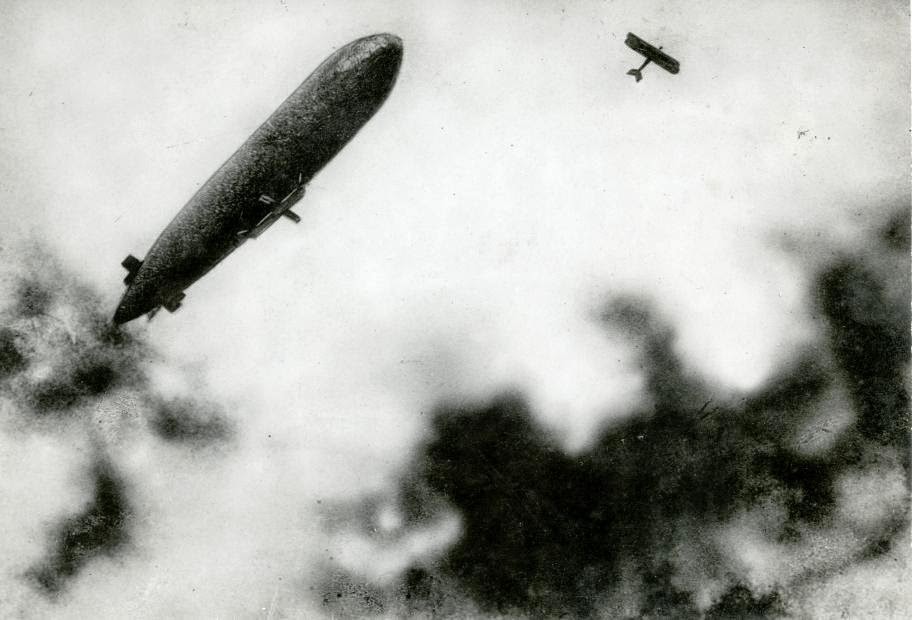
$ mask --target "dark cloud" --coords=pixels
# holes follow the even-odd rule
[[[163,440],[188,444],[203,444],[226,441],[233,436],[233,428],[229,420],[219,408],[210,403],[203,403],[186,399],[171,399],[157,404],[149,420],[149,424],[154,433]]]
[[[2,280],[0,311],[0,396],[12,405],[0,431],[55,433],[69,441],[79,432],[98,450],[98,461],[92,473],[92,500],[82,513],[64,518],[51,532],[51,547],[45,559],[28,573],[32,584],[50,598],[57,594],[95,558],[114,555],[124,548],[129,538],[130,504],[127,490],[113,464],[103,455],[111,453],[107,443],[118,440],[120,429],[130,429],[129,419],[146,418],[149,428],[159,438],[187,449],[226,442],[231,436],[231,423],[222,411],[201,398],[166,398],[159,394],[146,369],[157,360],[157,354],[137,332],[111,325],[110,312],[98,295],[38,246],[11,255],[15,260],[2,266],[13,273]]]
[[[15,333],[11,330],[6,328],[0,328],[0,380],[22,369],[26,366],[26,359],[20,351],[17,345]]]
[[[100,298],[39,247],[17,256],[23,264],[16,266],[15,283],[12,297],[0,311],[0,320],[3,324],[3,357],[8,359],[4,367],[12,365],[16,371],[38,369],[37,376],[24,377],[7,386],[23,413],[27,412],[39,417],[50,414],[67,415],[120,387],[148,390],[147,381],[140,367],[153,354],[146,344],[110,325]]]
[[[414,616],[425,617],[451,617],[457,615],[468,617],[474,614],[466,613],[465,603],[462,599],[461,593],[454,588],[452,580],[445,579],[436,571],[432,571],[419,567],[413,567],[407,570],[398,589],[393,593],[393,597],[399,604],[399,608],[410,617]]]
[[[883,284],[872,270],[862,263],[846,257],[825,270],[818,280],[820,306],[829,323],[831,348],[839,366],[845,374],[848,389],[858,415],[857,430],[863,438],[882,444],[906,448],[910,425],[908,396],[904,383],[910,348],[909,327],[909,303],[891,307]]]
[[[53,297],[51,291],[40,282],[25,280],[19,282],[16,293],[15,308],[15,312],[21,316],[30,317],[45,315],[50,308]]]
[[[463,525],[458,539],[434,565],[409,569],[396,592],[386,591],[386,601],[410,613],[441,613],[454,591],[466,596],[487,613],[584,617],[595,614],[613,592],[625,588],[636,593],[637,617],[766,617],[786,614],[788,590],[757,590],[737,575],[708,538],[739,515],[771,506],[771,518],[753,520],[769,544],[802,557],[799,550],[853,527],[840,510],[837,482],[845,473],[869,471],[886,448],[901,456],[902,476],[908,484],[909,412],[904,378],[909,362],[909,335],[908,236],[908,217],[901,217],[881,235],[876,260],[849,254],[824,267],[815,279],[816,311],[826,337],[816,346],[800,352],[765,385],[747,394],[726,393],[687,367],[674,350],[675,332],[646,301],[630,297],[614,300],[603,315],[607,327],[626,333],[640,354],[648,398],[623,421],[603,430],[586,453],[570,456],[538,425],[522,393],[504,393],[488,401],[443,403],[433,412],[431,432],[397,491],[408,527],[415,528],[446,508],[459,513]],[[902,504],[842,563],[860,561],[888,552],[907,525],[907,506]],[[722,589],[700,608],[682,563],[699,566]],[[792,575],[782,575],[776,582],[818,578],[842,567],[802,559]],[[815,431],[836,434],[823,450],[803,450],[795,438],[813,422]],[[828,400],[835,392],[854,417],[839,425]]]
[[[888,221],[881,229],[880,236],[884,243],[891,249],[896,251],[908,253],[910,246],[910,234],[912,234],[912,210],[905,206],[899,209]]]
[[[780,617],[786,616],[786,610],[778,593],[774,592],[770,594],[758,595],[752,593],[750,589],[742,585],[737,585],[725,592],[719,601],[713,605],[703,617],[710,619],[728,619],[735,618],[742,619]]]
[[[31,395],[32,405],[37,413],[60,412],[68,411],[89,399],[102,395],[122,383],[122,375],[118,366],[105,356],[105,352],[89,350],[80,351],[80,356],[72,362],[74,366],[58,370],[56,375],[34,385]]]
[[[0,378],[10,377],[4,391],[18,404],[20,413],[34,417],[83,415],[119,389],[130,390],[138,410],[148,415],[151,429],[162,439],[189,443],[227,439],[230,434],[230,425],[226,417],[211,403],[200,399],[182,398],[164,399],[157,394],[146,373],[146,366],[157,359],[156,352],[130,329],[123,329],[110,323],[110,308],[105,308],[99,297],[40,248],[33,248],[21,256],[22,264],[17,268],[13,298],[0,312]],[[37,376],[12,377],[29,369],[38,370]]]
[[[94,487],[92,499],[83,511],[66,519],[53,530],[50,553],[43,562],[31,570],[28,575],[40,589],[49,595],[57,595],[72,577],[94,558],[103,555],[109,555],[119,550],[127,543],[129,536],[129,523],[131,515],[123,483],[108,463],[100,462],[95,466],[92,476]]]
[[[343,618],[354,618],[384,613],[384,593],[381,588],[352,579],[350,575],[343,571],[330,570],[319,589],[322,607],[329,614]]]

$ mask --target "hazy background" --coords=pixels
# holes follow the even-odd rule
[[[354,543],[326,532],[321,505],[389,491],[428,430],[428,412],[443,398],[483,398],[510,387],[526,394],[536,417],[567,452],[586,450],[597,427],[622,417],[643,398],[643,372],[630,345],[606,333],[596,318],[609,294],[633,292],[652,298],[677,329],[675,353],[709,381],[732,391],[757,389],[796,350],[819,335],[807,308],[809,274],[839,247],[855,248],[896,209],[908,205],[909,121],[908,6],[904,3],[529,2],[298,3],[288,2],[175,3],[0,3],[0,243],[7,266],[41,243],[70,276],[98,293],[97,312],[111,315],[123,290],[120,262],[129,252],[141,257],[182,204],[331,51],[360,36],[389,31],[404,39],[405,55],[398,83],[377,117],[311,182],[297,227],[282,221],[191,288],[179,312],[129,324],[127,331],[156,351],[137,363],[148,393],[205,398],[221,411],[231,439],[200,447],[169,445],[136,425],[114,432],[11,429],[17,399],[5,399],[0,527],[6,539],[0,597],[21,615],[193,616],[324,613],[307,591]],[[101,451],[130,491],[135,523],[125,552],[92,560],[55,599],[36,591],[22,575],[46,553],[47,530],[85,504],[92,489],[80,478]],[[622,43],[628,30],[663,48],[682,63],[675,77],[651,65],[638,85],[625,72],[642,60]],[[435,540],[442,546],[458,527],[442,524]],[[22,269],[43,272],[41,257]]]

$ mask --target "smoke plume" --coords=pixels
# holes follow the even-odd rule
[[[74,497],[51,503],[43,522],[39,558],[20,571],[17,558],[2,568],[19,572],[19,577],[44,599],[55,600],[94,562],[129,553],[136,520],[131,498],[133,485],[114,456],[121,446],[147,434],[160,441],[191,447],[224,444],[232,438],[232,423],[213,403],[197,398],[161,394],[149,377],[149,368],[159,362],[155,351],[141,338],[111,325],[108,312],[97,295],[59,264],[46,249],[34,248],[3,249],[6,261],[0,280],[0,426],[6,447],[34,443],[66,447],[73,452],[60,463]],[[25,478],[32,470],[26,456],[8,476]],[[28,516],[9,513],[11,536]]]
[[[905,210],[884,228],[866,251],[843,252],[821,267],[814,277],[808,308],[818,325],[818,341],[797,352],[767,384],[744,394],[723,390],[688,367],[676,352],[674,325],[647,299],[617,296],[600,315],[606,330],[625,334],[640,359],[648,396],[622,421],[606,426],[588,451],[569,455],[537,421],[526,397],[511,390],[480,401],[448,400],[434,409],[431,430],[393,496],[393,510],[375,498],[360,508],[376,515],[394,510],[398,516],[385,531],[366,517],[360,529],[376,552],[407,546],[415,533],[452,514],[461,524],[447,549],[417,562],[400,557],[404,571],[379,594],[360,563],[351,560],[348,575],[322,601],[327,610],[352,616],[382,610],[396,614],[467,612],[538,617],[750,617],[818,613],[826,601],[809,602],[809,593],[829,580],[887,558],[904,564],[908,532],[909,412],[906,382],[909,362],[909,218]]]

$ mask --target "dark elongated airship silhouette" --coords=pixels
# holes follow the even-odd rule
[[[634,76],[636,82],[642,81],[642,70],[651,63],[654,63],[673,74],[678,74],[680,66],[678,61],[667,54],[661,51],[662,47],[656,47],[646,42],[633,33],[628,33],[625,42],[626,45],[638,53],[644,56],[646,59],[639,68],[630,69],[626,74]]]
[[[401,40],[392,34],[378,34],[356,40],[339,49],[323,62],[204,184],[162,232],[142,261],[130,255],[121,264],[129,271],[124,281],[127,288],[113,317],[114,323],[121,324],[145,314],[153,315],[161,306],[172,312],[179,307],[187,289],[247,240],[257,237],[283,216],[297,223],[300,219],[291,209],[303,196],[307,184],[344,146],[379,109],[394,85],[402,59],[403,49]]]

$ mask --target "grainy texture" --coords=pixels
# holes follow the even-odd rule
[[[297,1],[40,3],[8,0],[0,18],[0,442],[0,616],[16,618],[104,618],[583,617],[761,616],[807,618],[909,618],[908,461],[898,430],[909,377],[902,336],[890,342],[909,310],[909,19],[908,2],[651,0],[358,2]],[[327,56],[351,41],[377,31],[397,34],[405,50],[397,83],[380,110],[312,180],[296,208],[301,225],[277,224],[192,285],[178,313],[108,327],[123,289],[123,257],[143,254],[180,209]],[[623,43],[631,31],[681,62],[676,76],[650,64],[639,84],[626,74],[639,55]],[[99,494],[100,470],[116,492]]]

